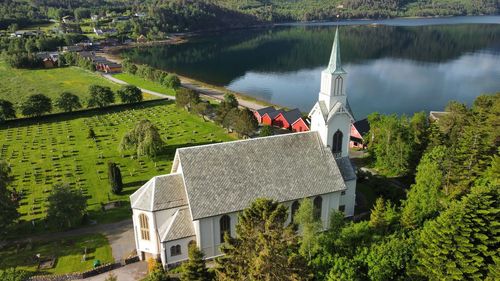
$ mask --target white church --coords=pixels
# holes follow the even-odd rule
[[[154,177],[130,196],[137,252],[142,260],[151,257],[160,259],[164,266],[176,264],[187,259],[188,247],[193,242],[203,251],[207,260],[221,254],[219,249],[225,233],[234,236],[239,213],[258,197],[276,200],[289,208],[288,225],[299,206],[299,202],[304,198],[311,198],[325,229],[329,227],[328,222],[332,209],[344,212],[346,217],[354,215],[356,183],[356,175],[348,156],[350,128],[353,118],[348,107],[345,87],[347,74],[341,67],[339,37],[337,29],[328,67],[321,72],[321,89],[317,102],[309,114],[311,121],[311,131],[177,149],[170,174]]]

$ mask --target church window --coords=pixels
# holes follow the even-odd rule
[[[141,238],[144,240],[150,240],[149,225],[148,221],[148,217],[144,214],[140,214],[139,217],[140,226]]]
[[[321,196],[317,196],[314,200],[313,202],[314,210],[314,218],[318,220],[322,219],[321,218],[322,204],[322,198]]]
[[[339,208],[340,213],[341,212],[345,212],[345,205],[340,205]]]
[[[171,256],[174,256],[181,255],[181,246],[179,245],[173,245],[175,246],[171,246],[170,251]]]
[[[341,131],[339,130],[337,130],[333,136],[332,151],[336,157],[340,156],[342,151],[342,143],[343,135]]]
[[[341,194],[341,195],[345,195],[346,193],[346,191],[342,191]]]
[[[294,217],[297,212],[299,208],[299,203],[298,201],[294,201],[291,206],[291,220],[292,224],[294,221]]]
[[[341,76],[337,76],[335,80],[334,89],[334,95],[337,96],[342,95],[343,83],[343,78]]]
[[[220,240],[222,244],[224,241],[224,237],[225,233],[228,233],[229,237],[231,235],[230,228],[230,217],[227,215],[223,215],[220,219]]]

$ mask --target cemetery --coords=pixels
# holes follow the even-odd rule
[[[22,222],[18,232],[31,233],[42,230],[46,227],[43,221],[47,208],[46,198],[56,184],[67,184],[76,189],[81,189],[88,198],[87,203],[90,223],[105,223],[129,217],[129,209],[128,196],[146,181],[155,175],[169,173],[176,148],[180,147],[234,140],[222,128],[182,109],[177,108],[172,101],[155,101],[118,108],[113,108],[92,112],[80,112],[54,117],[49,116],[33,121],[10,122],[0,127],[0,159],[6,159],[10,164],[14,180],[11,186],[19,198],[19,210]],[[124,134],[135,126],[137,121],[149,119],[158,129],[165,143],[164,151],[153,159],[145,157],[137,157],[133,151],[119,151],[118,147]],[[124,188],[121,194],[115,195],[111,191],[107,176],[107,164],[111,161],[117,163],[123,177]],[[95,132],[95,138],[89,138],[90,128]]]
[[[14,243],[0,250],[0,256],[3,256],[0,260],[0,270],[15,267],[19,270],[36,271],[40,274],[46,273],[55,274],[59,274],[84,271],[92,269],[96,260],[103,264],[108,263],[113,261],[111,248],[105,236],[101,234],[92,234],[88,235],[59,239],[48,242],[34,242]]]

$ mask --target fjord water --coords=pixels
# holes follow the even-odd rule
[[[341,22],[340,35],[342,63],[348,74],[347,90],[349,102],[356,118],[359,119],[374,111],[385,113],[411,114],[417,111],[442,110],[450,99],[471,104],[475,97],[483,93],[500,92],[500,16],[455,18]],[[320,74],[328,62],[335,31],[335,23],[319,23],[315,24],[294,24],[248,30],[228,31],[195,37],[185,44],[128,50],[124,55],[137,62],[143,63],[211,84],[222,86],[272,103],[290,107],[297,107],[307,113],[317,100],[320,84]]]

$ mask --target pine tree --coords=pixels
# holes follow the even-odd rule
[[[375,204],[371,211],[369,225],[374,228],[376,229],[383,230],[387,227],[388,224],[385,213],[386,209],[384,198],[378,197]]]
[[[113,162],[109,162],[108,165],[108,178],[111,188],[111,189],[114,194],[118,194],[122,191],[123,187],[123,185],[121,173],[120,169],[117,165],[117,164]]]
[[[494,186],[474,187],[471,193],[464,197],[461,201],[455,202],[435,220],[425,226],[420,235],[420,246],[417,257],[420,265],[419,269],[422,274],[432,280],[498,280],[498,268],[500,260],[498,249],[500,245],[500,233],[499,229],[500,213],[499,186]]]
[[[195,244],[189,246],[188,254],[189,260],[182,265],[182,270],[181,281],[206,281],[211,280],[210,276],[206,267],[205,261],[203,258],[204,254],[198,248]]]
[[[266,199],[258,199],[240,214],[236,228],[237,237],[232,238],[227,235],[221,250],[224,255],[217,259],[216,275],[218,280],[309,280],[310,276],[305,261],[298,253],[297,236],[291,226],[284,227],[288,214],[287,208],[276,202]]]

